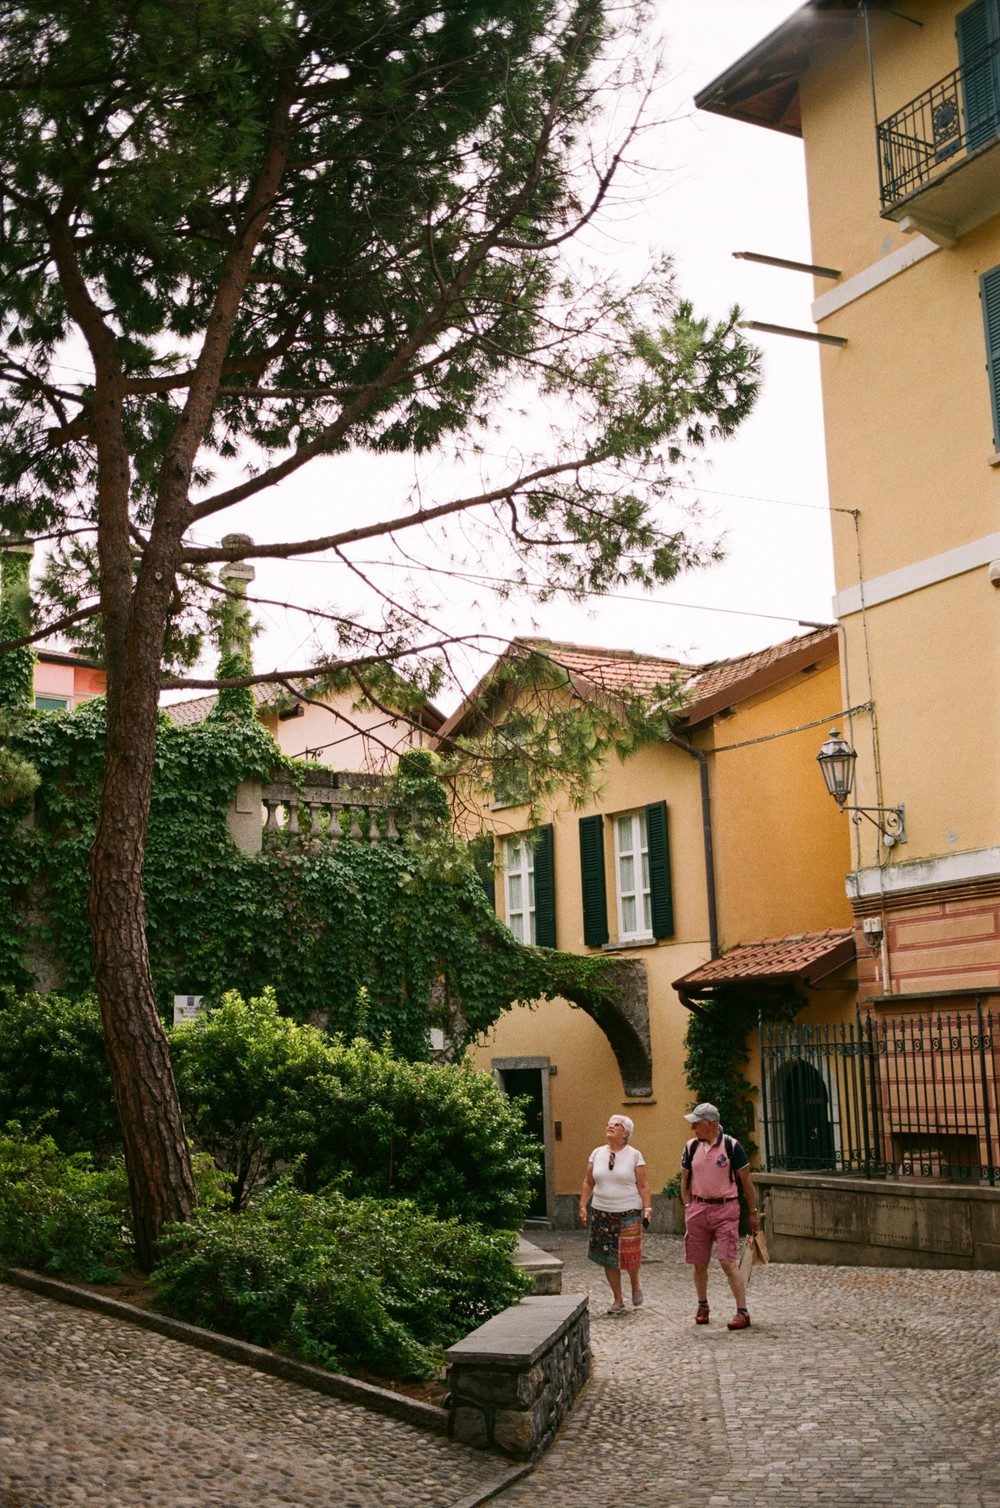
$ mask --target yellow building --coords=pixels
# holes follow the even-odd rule
[[[1000,148],[1000,4],[912,0],[897,10],[853,0],[810,0],[696,97],[700,107],[750,123],[802,136],[807,170],[817,332],[820,348],[845,707],[856,708],[841,731],[857,755],[855,786],[847,804],[880,809],[858,816],[847,890],[871,947],[860,947],[862,1000],[894,1009],[902,996],[925,1011],[988,1004],[1000,987]],[[897,807],[903,807],[904,840],[898,838]]]
[[[835,997],[853,999],[854,949],[842,877],[848,858],[847,825],[821,787],[813,756],[817,733],[841,708],[836,630],[817,630],[756,654],[697,668],[626,652],[518,640],[509,653],[541,650],[568,673],[573,693],[588,701],[629,690],[648,695],[680,673],[690,696],[684,717],[665,740],[603,766],[599,789],[581,809],[556,801],[532,829],[526,807],[493,801],[482,808],[482,822],[496,835],[496,910],[521,940],[586,956],[615,955],[631,982],[622,1010],[600,1013],[558,1000],[509,1011],[473,1056],[479,1067],[494,1072],[509,1092],[532,1096],[535,1128],[545,1150],[546,1187],[535,1213],[571,1225],[588,1154],[602,1139],[607,1115],[625,1110],[635,1121],[635,1141],[646,1157],[655,1191],[675,1173],[691,1098],[682,1063],[689,1013],[717,983],[769,985],[806,1009],[816,997],[813,986],[836,975],[844,984]],[[482,697],[473,698],[443,727],[442,738],[474,731]],[[751,962],[738,944],[756,943]]]

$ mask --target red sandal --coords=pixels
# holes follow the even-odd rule
[[[710,1314],[708,1300],[704,1301],[699,1301],[695,1317],[695,1324],[708,1324],[710,1321]]]
[[[735,1316],[727,1325],[728,1330],[739,1330],[751,1327],[751,1322],[749,1314],[746,1309],[737,1309]]]

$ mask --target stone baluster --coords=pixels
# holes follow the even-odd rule
[[[263,796],[263,803],[266,809],[266,819],[264,829],[265,833],[274,833],[280,831],[281,825],[278,814],[284,803],[279,799]]]

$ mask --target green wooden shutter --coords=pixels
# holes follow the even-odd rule
[[[956,16],[956,30],[959,61],[962,72],[962,89],[967,149],[971,151],[996,136],[1000,122],[1000,85],[996,52],[987,51],[1000,37],[1000,18],[996,0],[977,0]]]
[[[993,424],[994,449],[1000,453],[1000,265],[981,276],[980,285],[986,344],[987,363]]]
[[[667,805],[663,801],[647,805],[645,810],[649,864],[652,927],[654,938],[664,938],[674,935],[674,923],[670,866]]]
[[[554,871],[554,832],[552,824],[545,824],[535,831],[534,842],[535,941],[539,946],[556,948],[555,880]]]
[[[603,819],[600,814],[579,819],[579,828],[584,928],[584,942],[589,946],[602,946],[608,941],[607,904],[604,859]]]

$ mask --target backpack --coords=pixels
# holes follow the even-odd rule
[[[732,1160],[734,1147],[736,1143],[734,1138],[723,1132],[723,1142],[729,1165],[730,1182],[735,1185],[737,1195],[739,1202],[740,1232],[745,1235],[749,1229],[749,1206],[743,1188],[742,1181],[736,1178]],[[700,1140],[696,1137],[686,1143],[686,1150],[689,1166],[689,1174],[694,1152]]]

